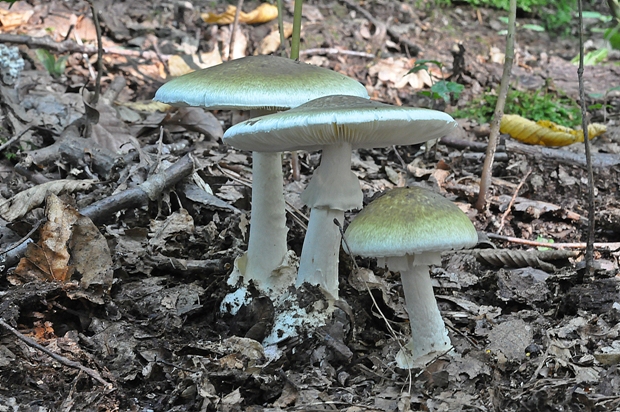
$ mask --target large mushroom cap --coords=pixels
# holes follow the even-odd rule
[[[394,106],[350,95],[332,95],[318,98],[288,111],[252,119],[238,124],[228,129],[224,136],[224,142],[242,150],[258,151],[317,150],[324,146],[343,142],[350,143],[353,148],[383,147],[387,146],[413,144],[445,136],[456,126],[454,119],[448,114],[438,111],[425,109]]]
[[[353,95],[368,98],[367,91],[362,84],[346,76],[331,70],[280,57],[259,55],[247,57],[222,63],[222,64],[193,72],[169,81],[156,92],[155,100],[177,106],[197,106],[215,109],[260,110],[278,111],[295,107],[326,94],[338,94]]]
[[[394,189],[369,204],[358,214],[346,230],[346,240],[353,254],[368,257],[382,257],[401,256],[429,252],[435,252],[472,247],[478,242],[477,232],[468,217],[454,204],[440,195],[419,187]]]

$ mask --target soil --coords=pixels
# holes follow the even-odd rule
[[[464,209],[480,233],[476,250],[443,255],[443,264],[432,269],[434,291],[454,348],[418,369],[398,369],[394,356],[410,334],[399,275],[379,267],[374,259],[353,259],[341,250],[339,271],[340,299],[325,326],[308,328],[270,348],[261,345],[277,314],[271,299],[251,289],[251,300],[233,316],[220,308],[223,298],[238,287],[227,282],[236,258],[247,248],[251,154],[220,144],[222,130],[246,116],[241,112],[154,108],[149,101],[170,72],[228,55],[229,25],[204,24],[198,13],[224,10],[226,4],[208,1],[181,2],[97,1],[106,48],[126,47],[134,53],[105,52],[101,102],[90,105],[83,87],[97,70],[95,54],[87,63],[80,53],[67,53],[67,66],[53,77],[24,39],[17,41],[25,64],[17,80],[6,79],[0,93],[2,136],[12,143],[2,149],[0,194],[2,269],[0,280],[0,411],[281,411],[620,411],[620,91],[620,64],[612,52],[604,63],[585,68],[584,85],[590,120],[607,126],[605,134],[592,140],[596,225],[593,269],[586,270],[583,242],[587,240],[589,190],[582,143],[556,149],[522,145],[503,134],[496,158],[488,209],[478,212],[475,207],[489,127],[472,119],[457,119],[461,127],[428,152],[419,146],[354,151],[352,165],[362,184],[365,204],[393,186],[422,186],[440,193]],[[504,12],[458,4],[441,9],[421,2],[322,0],[305,3],[300,60],[337,70],[362,82],[373,99],[393,104],[455,111],[488,90],[497,90],[502,71]],[[569,62],[578,52],[576,21],[565,37],[526,29],[523,25],[541,23],[535,16],[520,11],[512,85],[519,90],[539,90],[579,98],[577,68]],[[53,36],[45,48],[55,53],[73,23],[69,39],[92,44],[96,37],[88,2],[31,1],[0,9],[0,35]],[[300,255],[309,212],[297,197],[319,163],[319,153],[300,153],[301,177],[295,181],[287,153],[284,166],[289,248]],[[418,92],[431,86],[422,72],[402,80],[417,58],[443,62],[445,75],[466,86],[460,97],[449,102],[429,99]],[[233,55],[252,55],[275,23],[239,25]],[[298,293],[303,306],[321,309],[322,294],[309,286]],[[601,46],[598,20],[585,20],[590,49]],[[604,1],[586,5],[606,15]],[[292,3],[285,3],[285,21],[292,21]],[[259,3],[249,1],[242,9],[252,11]]]

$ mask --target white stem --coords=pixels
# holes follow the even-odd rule
[[[426,355],[437,354],[447,351],[451,348],[451,343],[443,320],[439,311],[433,291],[428,264],[417,265],[414,260],[407,271],[401,271],[401,279],[412,332],[412,338],[405,346],[409,353],[404,353],[403,349],[396,357],[400,367],[409,368],[416,366],[428,359]],[[422,360],[423,356],[427,358]]]
[[[304,241],[297,280],[296,285],[300,287],[304,282],[321,287],[333,300],[338,300],[338,266],[341,237],[339,229],[334,223],[335,218],[342,224],[344,217],[344,211],[318,207],[314,207],[311,211],[308,228]]]
[[[277,273],[273,272],[285,261],[287,250],[286,237],[287,233],[283,187],[281,153],[273,153],[253,152],[253,171],[251,221],[247,255],[248,259],[244,276],[246,281],[253,280],[256,286],[263,291],[267,291],[275,286],[279,289],[288,287],[290,285],[277,285]]]
[[[322,150],[321,163],[314,172],[311,180],[301,195],[301,199],[309,208],[321,207],[333,209],[346,210],[361,208],[363,196],[358,177],[351,171],[351,157],[352,147],[350,143],[343,142],[341,143],[324,146]]]

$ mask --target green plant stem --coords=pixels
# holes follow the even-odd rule
[[[294,60],[298,60],[299,56],[300,44],[300,36],[301,26],[302,10],[303,0],[295,0],[294,5],[293,28],[292,34],[291,47],[290,58]]]
[[[578,0],[579,26],[579,44],[580,50],[579,55],[578,80],[583,132],[585,149],[588,184],[588,224],[585,259],[585,274],[590,275],[592,271],[593,259],[595,223],[595,218],[594,214],[595,210],[594,181],[591,157],[591,152],[588,131],[588,122],[586,110],[586,106],[585,93],[583,81],[584,63],[583,21],[582,0]]]
[[[488,146],[481,176],[479,195],[475,206],[480,211],[485,210],[487,203],[487,195],[491,182],[493,162],[496,150],[500,125],[503,114],[509,83],[514,56],[514,45],[516,12],[516,0],[510,0],[509,9],[509,17],[508,30],[506,38],[506,45],[504,67],[497,101],[491,127]]]

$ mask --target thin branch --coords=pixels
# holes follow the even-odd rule
[[[520,190],[532,171],[533,170],[529,169],[524,177],[522,178],[514,192],[506,210],[503,214],[501,218],[500,225],[497,231],[498,234],[500,234],[504,227],[506,218],[510,213],[513,206]]]
[[[293,27],[291,43],[291,47],[290,58],[294,60],[298,60],[299,56],[300,44],[300,34],[301,28],[302,10],[303,0],[294,0],[294,6]]]
[[[114,385],[104,380],[98,372],[79,363],[68,359],[60,355],[53,352],[21,333],[10,325],[2,318],[0,318],[0,325],[16,336],[19,339],[29,346],[47,354],[55,360],[64,365],[81,371],[88,375],[103,385],[108,389],[112,389]]]
[[[485,233],[489,238],[535,247],[544,247],[556,249],[585,249],[588,245],[585,243],[578,242],[572,243],[550,243],[535,241],[513,237],[500,235],[492,233]],[[596,250],[602,250],[615,251],[620,249],[620,242],[601,242],[592,244]]]
[[[373,59],[376,57],[375,54],[357,51],[349,50],[344,50],[336,48],[313,48],[311,49],[307,49],[299,52],[299,56],[306,55],[313,55],[317,54],[321,55],[326,54],[333,54],[348,55],[368,58]]]
[[[25,35],[19,35],[0,33],[0,43],[17,44],[25,45],[31,48],[41,48],[59,53],[84,53],[89,55],[98,54],[98,47],[86,45],[80,45],[73,41],[67,40],[60,42],[56,42],[50,36],[38,37],[33,37]],[[168,60],[173,55],[162,55],[158,56],[156,52],[126,49],[119,47],[103,47],[102,50],[107,54],[114,54],[118,55],[143,58],[147,60],[156,60],[160,59],[164,61]]]
[[[579,66],[577,70],[582,121],[582,126],[584,138],[588,184],[588,216],[589,220],[586,240],[587,244],[585,255],[585,275],[592,275],[593,260],[595,223],[594,215],[595,211],[594,179],[593,174],[590,143],[588,133],[588,122],[586,110],[586,104],[583,80],[584,64],[583,20],[583,13],[582,0],[578,0],[579,22],[579,45],[580,49],[579,58]]]
[[[278,17],[277,18],[279,31],[280,41],[280,56],[285,57],[286,49],[285,43],[285,39],[283,15],[283,0],[277,0]]]
[[[101,29],[98,14],[94,4],[93,0],[87,0],[90,5],[92,15],[96,31],[97,43],[97,75],[95,81],[95,93],[91,105],[96,106],[99,98],[101,87],[101,81],[103,69],[103,49],[102,42]]]
[[[228,61],[232,60],[233,50],[236,36],[236,32],[238,27],[240,14],[243,4],[244,0],[238,0],[234,18],[229,39],[228,52]]]
[[[509,7],[509,13],[508,32],[506,38],[506,45],[504,67],[497,101],[491,126],[488,146],[481,176],[480,189],[479,195],[475,206],[480,212],[486,208],[486,198],[491,182],[493,162],[498,140],[500,123],[503,115],[505,102],[507,94],[514,57],[515,22],[516,18],[516,0],[510,0]]]

